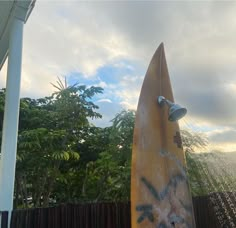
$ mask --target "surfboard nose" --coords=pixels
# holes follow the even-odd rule
[[[158,46],[164,48],[164,43],[162,41],[161,44]]]
[[[165,43],[161,42],[157,49],[157,50],[162,51],[164,51],[164,44]]]
[[[153,56],[152,61],[155,59],[156,62],[158,58],[159,59],[161,59],[157,61],[159,61],[162,60],[165,55],[164,48],[164,43],[163,42],[161,43],[160,44],[156,50]]]

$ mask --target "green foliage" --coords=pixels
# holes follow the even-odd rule
[[[103,201],[128,201],[130,193],[130,165],[119,165],[112,155],[108,152],[101,152],[99,158],[99,159],[94,162],[88,163],[87,168],[87,173],[88,177],[87,182],[87,188],[93,192],[89,192],[94,196],[92,198],[96,201],[102,200]]]
[[[129,201],[130,197],[130,173],[132,144],[134,121],[135,116],[133,111],[121,111],[113,120],[113,126],[105,128],[91,127],[83,129],[84,140],[79,143],[80,159],[74,170],[77,170],[77,175],[70,175],[70,183],[73,187],[73,197],[65,194],[58,200],[60,201],[69,200],[70,202],[87,201],[91,202],[104,201]],[[60,183],[59,189],[67,188],[65,183]]]
[[[187,165],[187,169],[190,187],[191,191],[193,196],[197,196],[206,195],[209,193],[209,190],[206,185],[207,185],[208,182],[206,178],[207,177],[204,172],[205,171],[203,167],[206,167],[206,163],[205,165],[204,160],[199,160],[196,155],[192,152],[187,152],[186,155]]]
[[[56,84],[52,84],[57,90],[56,92],[47,97],[37,99],[25,98],[21,99],[16,173],[15,190],[15,207],[35,207],[53,205],[66,202],[71,203],[81,202],[116,201],[130,201],[131,158],[135,112],[131,110],[124,110],[119,113],[113,118],[111,127],[101,128],[93,126],[89,122],[89,118],[101,118],[101,115],[97,112],[98,106],[92,102],[92,98],[103,91],[100,87],[88,87],[76,84],[72,86],[68,86],[66,81],[63,83],[59,78]],[[206,182],[202,180],[205,169],[199,168],[204,166],[201,160],[191,155],[197,150],[203,150],[208,144],[207,139],[202,135],[187,131],[182,131],[182,140],[186,154],[187,166],[191,189],[194,195],[208,194],[205,186]],[[0,124],[2,125],[5,90],[0,90]]]
[[[193,196],[206,195],[215,192],[229,192],[235,189],[235,175],[230,175],[228,167],[230,163],[229,161],[225,162],[228,153],[219,153],[215,151],[211,152],[207,152],[208,141],[205,135],[203,134],[187,131],[182,131],[182,135],[183,143],[185,151],[187,163],[187,170],[190,186],[191,191]]]
[[[99,108],[92,102],[92,98],[97,94],[102,92],[102,88],[93,86],[88,88],[83,85],[75,85],[67,87],[67,85],[64,86],[60,80],[58,82],[60,86],[57,91],[50,96],[38,99],[25,98],[21,99],[18,144],[15,190],[15,206],[19,207],[42,206],[48,206],[49,204],[57,201],[56,196],[61,194],[56,194],[57,182],[66,182],[66,177],[71,175],[72,169],[66,167],[73,167],[79,161],[80,155],[78,149],[78,143],[84,140],[84,129],[89,126],[88,118],[101,118],[101,115],[95,111]],[[0,117],[3,116],[3,110],[5,90],[0,91]]]
[[[102,93],[102,89],[98,87],[93,87],[86,88],[86,86],[80,85],[67,86],[66,81],[64,86],[60,79],[54,87],[59,90],[48,97],[37,99],[23,98],[21,101],[17,163],[15,197],[15,204],[17,207],[46,206],[50,204],[66,202],[91,201],[128,201],[130,197],[130,171],[131,153],[135,113],[132,111],[123,111],[114,117],[112,127],[102,128],[95,127],[89,124],[88,118],[99,118],[102,116],[94,110],[99,109],[90,99],[98,93]]]
[[[200,152],[203,152],[206,148],[208,144],[208,140],[206,136],[204,134],[193,132],[186,130],[181,130],[181,136],[183,144],[183,145],[185,152],[190,152],[192,153],[200,150]]]
[[[229,153],[213,151],[214,152],[196,153],[187,153],[187,158],[189,169],[188,167],[191,190],[194,196],[203,195],[207,195],[216,192],[224,192],[226,193],[234,191],[236,186],[235,165],[232,158],[235,156],[235,152]]]
[[[204,185],[205,184],[203,180],[202,179],[203,175],[203,171],[200,167],[205,165],[198,159],[196,159],[195,152],[198,151],[202,152],[205,151],[208,144],[208,141],[205,135],[203,134],[198,133],[185,130],[181,130],[181,135],[184,149],[186,158],[187,168],[187,172],[191,191],[193,196],[202,195],[208,194]]]

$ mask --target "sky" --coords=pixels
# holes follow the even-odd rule
[[[57,77],[66,78],[69,84],[77,83],[100,86],[105,89],[103,94],[95,97],[94,102],[100,107],[99,111],[104,117],[94,122],[97,126],[105,127],[111,124],[110,120],[122,109],[136,109],[142,83],[149,63],[159,43],[164,42],[167,61],[174,94],[175,101],[188,109],[188,115],[180,123],[182,127],[187,127],[195,131],[205,133],[214,147],[223,150],[236,150],[236,13],[236,2],[200,1],[173,1],[167,2],[151,1],[54,1],[37,0],[35,7],[24,29],[24,39],[22,72],[21,97],[30,97],[37,98],[46,96],[55,91],[50,83],[56,83]],[[5,87],[6,69],[6,63],[0,73],[0,87]]]

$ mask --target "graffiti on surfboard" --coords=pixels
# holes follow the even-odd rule
[[[146,219],[150,223],[154,225],[153,227],[158,228],[192,228],[192,219],[193,215],[191,198],[189,192],[185,168],[175,155],[162,149],[160,152],[160,155],[166,157],[167,159],[174,160],[176,164],[180,171],[179,175],[172,176],[172,177],[167,185],[163,190],[159,192],[150,181],[146,177],[142,176],[140,180],[145,189],[147,193],[152,195],[154,199],[151,203],[141,204],[136,206],[136,210],[139,214],[137,221],[137,223],[143,223]]]
[[[189,194],[186,191],[187,187],[185,178],[180,175],[171,178],[170,182],[168,184],[165,189],[160,192],[158,192],[155,188],[145,177],[141,177],[141,181],[148,191],[154,197],[155,201],[149,204],[145,204],[137,205],[136,209],[140,214],[137,221],[138,223],[142,223],[146,219],[151,223],[155,224],[155,227],[160,228],[171,228],[175,227],[188,228],[192,227],[191,218],[192,220],[192,209],[191,202],[186,201],[186,194]]]

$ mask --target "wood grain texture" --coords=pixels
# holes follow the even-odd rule
[[[132,163],[131,192],[131,200],[132,228],[152,228],[195,227],[192,205],[192,201],[185,172],[185,160],[180,135],[178,123],[168,121],[168,108],[165,106],[160,108],[157,103],[157,97],[161,95],[173,102],[174,100],[166,62],[163,44],[160,44],[151,61],[146,74],[141,91],[136,117],[133,142]]]

